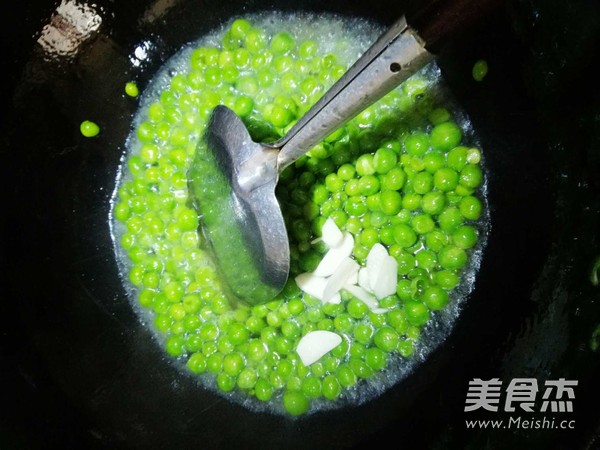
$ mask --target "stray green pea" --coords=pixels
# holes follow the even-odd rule
[[[125,92],[128,96],[136,98],[139,94],[139,90],[137,84],[133,82],[127,82],[125,86]]]
[[[97,136],[100,132],[100,127],[95,123],[91,121],[87,120],[84,120],[80,125],[80,131],[83,136],[89,138]]]
[[[476,61],[472,69],[472,75],[474,80],[480,82],[484,79],[488,72],[488,64],[486,60],[481,59],[477,61]]]

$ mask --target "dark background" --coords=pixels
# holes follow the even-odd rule
[[[599,3],[595,1],[515,0],[447,44],[438,58],[445,78],[481,137],[487,165],[492,228],[475,288],[448,340],[406,380],[365,405],[293,420],[248,412],[196,387],[192,379],[181,378],[134,316],[118,278],[107,223],[110,196],[135,103],[121,94],[124,83],[135,78],[142,89],[162,62],[185,43],[233,16],[262,9],[326,11],[369,17],[388,25],[404,11],[418,8],[421,2],[240,2],[180,1],[152,24],[140,21],[150,1],[100,1],[104,21],[99,34],[85,44],[72,62],[45,61],[36,40],[57,4],[49,0],[12,3],[0,31],[4,68],[0,144],[3,193],[0,316],[0,447],[13,449],[78,448],[357,448],[379,445],[389,439],[394,448],[522,448],[573,449],[600,448],[599,357],[590,347],[593,330],[600,324],[599,289],[590,282],[591,265],[600,254],[600,120],[598,78]],[[575,430],[466,430],[465,419],[505,419],[503,413],[463,412],[469,379],[498,377],[506,383],[516,377],[578,379],[574,411],[563,416],[577,421]],[[134,70],[127,59],[142,39],[150,39],[157,45],[148,62]],[[98,138],[86,141],[79,133],[78,124],[89,117],[104,130]],[[474,60],[487,59],[491,70],[483,83],[473,82],[470,73]]]

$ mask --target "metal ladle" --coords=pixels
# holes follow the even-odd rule
[[[275,189],[280,172],[349,120],[399,85],[432,60],[434,56],[426,50],[424,42],[403,16],[373,44],[312,108],[278,141],[272,144],[254,143],[243,121],[231,110],[222,105],[214,108],[204,139],[200,143],[189,173],[191,191],[201,218],[201,229],[214,255],[214,260],[226,286],[233,296],[253,305],[271,300],[283,289],[287,281],[290,267],[289,241],[282,213],[275,194]]]

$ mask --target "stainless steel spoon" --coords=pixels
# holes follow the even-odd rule
[[[290,267],[289,242],[281,210],[275,195],[275,188],[281,171],[342,125],[396,87],[432,60],[434,56],[426,50],[424,42],[403,16],[369,48],[357,61],[283,138],[272,144],[254,143],[243,121],[232,111],[224,106],[217,106],[213,111],[205,137],[199,143],[196,156],[189,173],[191,192],[202,221],[200,228],[213,254],[224,283],[232,296],[251,304],[258,304],[272,299],[285,287]],[[425,32],[428,44],[458,28],[457,24],[473,17],[476,10],[482,11],[482,4],[492,4],[491,0],[452,0],[434,3],[433,11],[427,11],[423,27],[419,26],[422,37]],[[440,9],[441,2],[446,6]]]

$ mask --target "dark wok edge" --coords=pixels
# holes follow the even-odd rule
[[[506,285],[506,292],[521,293],[518,315],[503,314],[504,292],[489,292],[489,305],[479,299],[466,307],[458,327],[460,334],[423,365],[422,379],[411,379],[376,402],[348,412],[344,420],[365,426],[369,434],[327,435],[341,417],[334,415],[294,422],[239,416],[219,400],[209,412],[247,420],[250,434],[265,421],[275,428],[247,442],[243,431],[216,438],[213,444],[222,448],[233,442],[283,444],[291,448],[303,438],[306,449],[321,442],[350,449],[401,436],[403,443],[432,448],[520,448],[533,443],[540,448],[592,448],[598,445],[599,416],[585,411],[597,411],[596,398],[600,398],[598,357],[587,346],[593,328],[600,322],[599,290],[588,283],[592,260],[600,254],[600,136],[597,119],[598,93],[581,88],[596,85],[590,50],[598,38],[598,10],[588,2],[577,7],[556,1],[539,2],[513,1],[504,14],[515,18],[514,29],[491,21],[478,30],[483,33],[488,26],[496,43],[511,40],[505,48],[496,48],[504,62],[524,67],[504,75],[501,67],[491,67],[488,85],[467,84],[473,54],[491,51],[484,43],[474,44],[471,53],[460,51],[469,34],[440,56],[442,67],[464,108],[482,113],[473,118],[475,127],[491,121],[512,132],[513,140],[533,149],[541,159],[523,157],[534,184],[513,180],[522,190],[506,188],[500,175],[491,177],[492,219],[498,241],[492,241],[476,286],[483,286],[497,274],[534,281],[517,289]],[[128,130],[127,120],[106,140],[93,144],[83,141],[74,128],[76,114],[67,115],[68,107],[83,115],[105,105],[94,97],[69,104],[70,83],[76,84],[90,75],[84,70],[62,80],[57,76],[50,93],[35,83],[23,83],[24,65],[31,58],[32,34],[53,9],[51,2],[15,5],[1,41],[11,66],[9,83],[3,86],[2,101],[11,108],[2,130],[3,182],[8,206],[3,217],[1,317],[5,317],[0,358],[4,404],[0,426],[0,438],[13,448],[55,448],[55,444],[118,448],[132,442],[132,436],[150,443],[165,441],[156,421],[142,430],[126,409],[130,405],[153,406],[133,397],[116,404],[113,414],[126,422],[116,427],[112,418],[102,414],[116,397],[113,384],[94,383],[104,379],[133,385],[120,355],[108,356],[101,349],[135,342],[140,353],[157,356],[147,336],[134,328],[132,336],[122,337],[136,321],[121,295],[117,281],[93,279],[96,267],[110,267],[112,255],[100,220],[106,211],[112,174],[97,170],[115,163],[115,155],[106,155],[105,145],[120,146]],[[461,422],[467,377],[527,377],[580,379],[575,416],[578,432],[523,431],[516,433],[467,432]],[[107,23],[115,42],[134,42],[144,37],[144,28],[132,30],[124,24],[139,13],[140,4],[114,5],[115,17]],[[539,217],[543,224],[524,223],[516,236],[508,218],[500,215],[502,209],[511,209],[519,218],[527,216],[527,209],[546,211]],[[115,76],[114,91],[103,92],[107,98],[120,98],[122,83],[129,75],[126,64],[105,75]],[[382,5],[350,5],[352,13],[394,18]],[[449,373],[456,348],[481,358]],[[517,153],[507,148],[507,157],[491,156],[499,173],[509,173]],[[82,326],[66,329],[72,319],[87,318],[98,340],[83,343],[78,339],[91,333]],[[175,30],[164,29],[163,59],[178,48]],[[501,115],[504,95],[521,100],[514,117]],[[55,313],[47,292],[55,291],[68,299],[60,315]],[[518,263],[521,258],[533,262],[524,275],[513,273],[501,263]],[[501,149],[510,141],[485,133],[482,138],[490,147]],[[509,76],[515,92],[492,92],[486,86],[503,86],[501,76]],[[25,106],[56,105],[55,98],[65,94],[57,109],[40,109],[32,119]],[[415,409],[416,419],[393,419],[407,403]],[[74,274],[69,281],[55,279],[57,262]],[[175,392],[155,393],[167,402],[171,397],[198,413]],[[166,384],[172,374],[163,366],[160,371],[147,371]],[[513,331],[502,343],[494,336],[503,326]],[[72,385],[68,367],[89,383]],[[70,236],[88,234],[87,247],[70,240]],[[98,353],[82,353],[92,360],[82,360],[78,348],[84,344]],[[153,363],[151,356],[127,355],[139,363]],[[75,192],[84,179],[94,186],[89,192]],[[131,113],[132,104],[119,103],[119,114]],[[169,19],[185,16],[187,10],[174,8]],[[488,321],[487,335],[482,335],[478,320]],[[440,409],[427,414],[422,405],[434,405]],[[88,305],[93,304],[104,314],[99,319]],[[77,214],[87,218],[87,223],[71,222]],[[44,142],[35,141],[35,132],[50,139]],[[140,380],[143,388],[153,387],[152,380]],[[88,300],[77,302],[84,286]],[[556,54],[540,53],[552,46],[558,49]],[[524,246],[533,240],[533,257]],[[505,246],[515,252],[509,257],[503,253]],[[38,146],[19,148],[18,141]],[[223,4],[214,14],[227,14]],[[515,191],[523,194],[513,206]],[[523,44],[520,54],[509,53]],[[503,323],[493,322],[497,316],[507,320]],[[519,76],[525,77],[524,89],[519,83]]]

